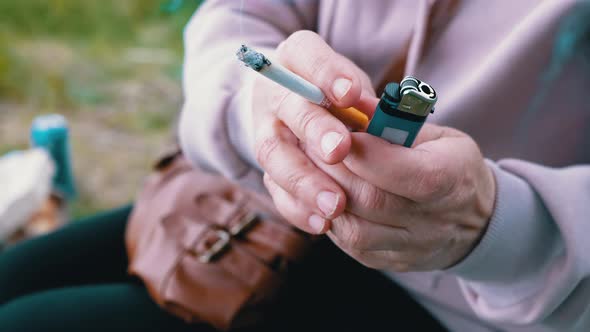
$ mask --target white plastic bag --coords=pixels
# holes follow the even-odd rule
[[[21,227],[26,224],[33,214],[39,210],[50,194],[52,186],[52,181],[55,171],[55,167],[51,158],[45,150],[41,149],[32,149],[30,150],[14,152],[0,158],[0,241],[4,241],[8,238]]]

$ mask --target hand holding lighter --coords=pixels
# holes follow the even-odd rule
[[[433,112],[437,97],[435,90],[430,85],[410,76],[406,76],[399,84],[394,82],[388,83],[367,129],[368,133],[382,138],[392,143],[402,145],[410,148],[426,119],[429,113]]]

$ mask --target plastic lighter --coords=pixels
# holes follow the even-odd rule
[[[392,143],[402,145],[407,147],[411,147],[429,113],[434,112],[434,106],[437,100],[437,96],[435,90],[429,85],[411,76],[407,76],[402,80],[400,84],[394,82],[387,84],[383,94],[368,127],[367,132],[371,134],[382,138]]]

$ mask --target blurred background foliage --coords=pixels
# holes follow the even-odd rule
[[[0,155],[11,150],[27,148],[30,123],[35,116],[48,113],[62,113],[70,123],[73,160],[80,197],[71,208],[75,217],[128,202],[132,199],[155,157],[173,138],[173,125],[180,108],[182,100],[180,84],[182,59],[182,32],[184,26],[199,4],[199,0],[5,0],[0,2]]]

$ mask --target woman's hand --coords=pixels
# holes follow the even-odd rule
[[[338,216],[343,212],[346,202],[346,197],[341,187],[332,179],[317,167],[300,148],[305,145],[307,153],[326,164],[340,163],[349,152],[351,144],[351,136],[347,128],[327,110],[304,99],[262,76],[255,82],[253,102],[254,131],[256,144],[255,151],[257,160],[266,173],[266,177],[282,190],[272,197],[281,210],[287,210],[292,222],[310,233],[322,233],[330,228],[329,220]],[[334,51],[315,33],[308,31],[300,31],[295,33],[278,46],[276,60],[285,66],[319,87],[337,107],[355,106],[361,110],[373,111],[377,101],[368,76],[349,60]],[[297,203],[287,206],[283,205],[287,201]]]
[[[373,268],[399,271],[443,269],[452,266],[466,256],[477,243],[484,231],[492,213],[495,197],[495,181],[492,173],[485,163],[475,142],[467,135],[454,129],[425,124],[414,147],[410,149],[389,143],[384,140],[365,133],[353,133],[350,153],[340,164],[329,165],[310,153],[315,164],[338,183],[347,195],[346,211],[332,221],[331,230],[327,233],[337,245],[361,263]],[[270,177],[265,177],[266,184],[273,196],[283,199],[277,206],[304,206],[303,202],[288,198]],[[284,208],[282,212],[288,220],[297,220],[290,210]]]

